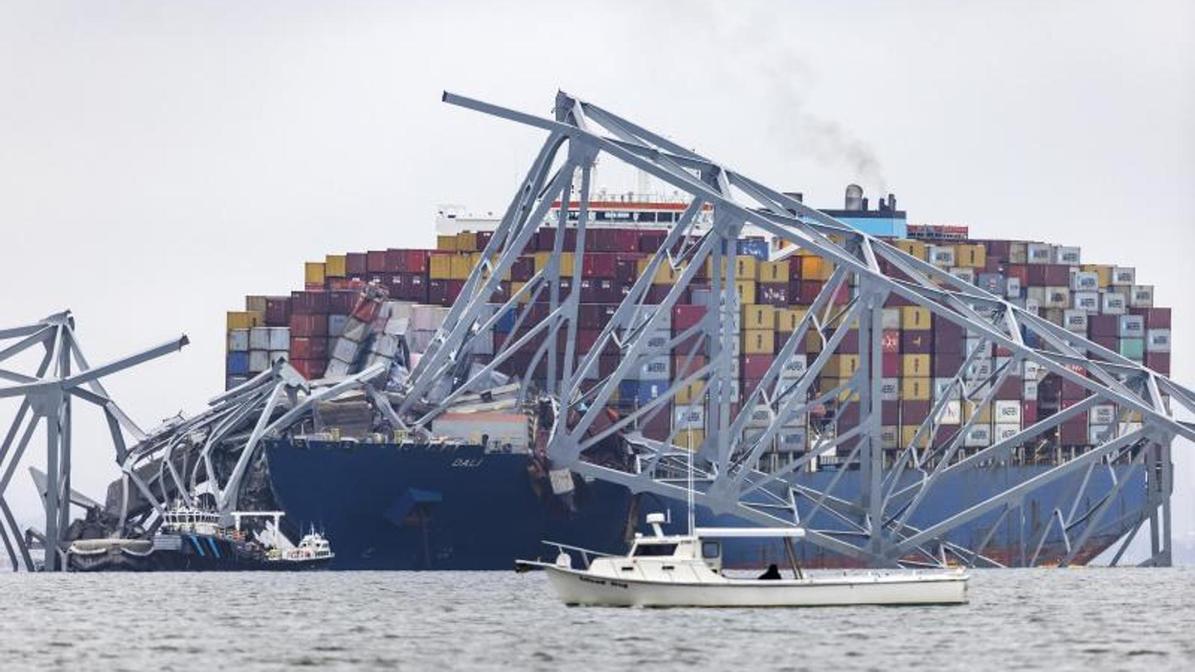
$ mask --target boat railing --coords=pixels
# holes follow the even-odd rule
[[[615,557],[615,554],[608,553],[548,540],[542,540],[543,544],[554,547],[560,552],[573,551],[580,553],[586,569],[588,569],[593,558],[608,557]]]

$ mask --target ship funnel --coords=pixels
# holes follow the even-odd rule
[[[859,185],[853,184],[849,184],[846,188],[844,209],[850,211],[857,211],[864,209],[863,200],[863,190]]]

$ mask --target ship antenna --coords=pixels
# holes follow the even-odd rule
[[[688,438],[688,465],[687,474],[688,478],[687,499],[687,513],[688,535],[693,536],[695,532],[694,489],[693,451],[692,440],[692,428],[687,428]]]

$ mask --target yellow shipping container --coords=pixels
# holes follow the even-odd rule
[[[920,241],[905,239],[899,239],[892,242],[897,248],[910,255],[924,261],[928,261],[928,245]]]
[[[776,330],[776,308],[770,305],[742,305],[742,330],[756,330],[761,329],[772,330]]]
[[[742,337],[742,354],[773,354],[774,350],[775,340],[774,331],[770,330],[744,330]]]
[[[477,251],[478,247],[477,232],[459,232],[456,237],[456,248],[458,251],[469,252]]]
[[[659,265],[652,280],[653,284],[673,284],[680,272],[680,268],[674,271],[670,265],[665,261]],[[650,258],[642,258],[637,261],[637,271],[640,276],[644,274],[647,270],[651,260]],[[539,267],[538,257],[540,253],[537,253],[537,270]],[[572,273],[571,261],[569,267],[569,273]]]
[[[807,312],[807,308],[785,308],[781,309],[777,309],[776,318],[776,327],[779,332],[791,332],[795,331]]]
[[[814,354],[820,352],[823,344],[822,337],[812,328],[807,331],[805,339],[805,351],[809,354]]]
[[[974,415],[977,424],[991,424],[993,411],[991,404],[981,406],[975,402],[967,401],[962,402],[962,421],[965,423],[970,421]]]
[[[832,269],[832,265],[821,258],[816,256],[803,256],[801,260],[801,279],[805,280],[824,281],[829,279]]]
[[[513,296],[525,286],[526,282],[511,282],[511,296]],[[524,304],[528,303],[533,292],[528,292],[528,294],[520,298],[517,303]]]
[[[457,236],[453,235],[438,235],[436,249],[440,251],[452,252],[457,251]]]
[[[228,330],[239,329],[247,329],[264,325],[264,313],[259,311],[228,311],[226,321]]]
[[[705,392],[705,382],[699,380],[683,387],[678,391],[675,399],[675,403],[684,404],[703,403]]]
[[[830,392],[847,381],[842,378],[822,376],[818,378],[817,391],[819,395]],[[859,401],[861,396],[857,393],[853,393],[849,390],[844,390],[837,395],[837,401],[843,403],[850,401]]]
[[[452,255],[442,254],[431,254],[429,262],[429,279],[436,280],[444,280],[451,279],[452,275]]]
[[[919,425],[901,425],[901,447],[910,446],[917,437],[917,433],[919,429]],[[931,438],[930,432],[926,431],[918,441],[915,447],[922,449],[928,448]]]
[[[1113,266],[1090,264],[1082,265],[1082,270],[1086,272],[1093,272],[1097,274],[1099,288],[1105,289],[1111,286]]]
[[[322,262],[305,262],[304,271],[305,283],[308,285],[323,285],[325,281],[325,264]]]
[[[752,280],[740,280],[736,282],[736,287],[739,298],[742,305],[750,304],[754,304],[756,300],[756,283]]]
[[[789,278],[789,264],[787,260],[784,261],[767,261],[758,263],[756,280],[760,282],[788,282]]]
[[[328,254],[325,259],[325,275],[328,277],[342,278],[347,276],[347,259],[346,255]]]
[[[759,263],[755,257],[747,255],[736,255],[736,274],[737,278],[750,279],[754,280],[757,276]]]
[[[901,359],[901,376],[906,377],[927,377],[931,375],[931,363],[929,354],[904,354]]]
[[[263,313],[267,310],[267,296],[251,295],[245,297],[245,310],[250,311],[257,311]]]
[[[963,267],[980,269],[986,267],[986,247],[982,244],[971,244],[969,245],[958,245],[956,262],[958,267]]]
[[[824,371],[825,374],[837,378],[847,378],[854,374],[858,367],[859,363],[859,355],[831,355],[828,359]]]
[[[927,330],[931,328],[931,314],[929,308],[914,306],[902,306],[900,309],[901,313],[900,320],[900,327],[904,330]]]
[[[705,435],[704,430],[696,430],[682,429],[677,431],[674,442],[678,447],[692,451],[698,450],[704,441]]]
[[[906,377],[901,379],[900,388],[900,394],[901,400],[908,401],[922,401],[929,400],[932,392],[932,383],[930,377]]]
[[[458,254],[450,257],[450,279],[457,280],[466,280],[472,269],[473,261],[470,255],[466,254]]]

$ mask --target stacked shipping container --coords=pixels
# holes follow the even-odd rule
[[[1083,389],[1027,364],[1011,372],[1011,353],[991,346],[977,353],[979,338],[921,308],[893,297],[884,308],[882,371],[882,441],[891,450],[918,440],[920,445],[943,445],[973,416],[976,421],[960,442],[964,450],[982,448],[1084,398]],[[247,297],[246,310],[228,313],[228,386],[233,386],[284,356],[309,379],[323,376],[363,288],[372,283],[385,288],[391,300],[412,305],[407,340],[412,350],[420,353],[480,259],[490,232],[466,232],[438,238],[436,250],[383,250],[332,256],[305,265],[305,288],[286,297]],[[1138,284],[1133,268],[1081,263],[1079,248],[1024,241],[967,240],[965,228],[910,227],[910,238],[890,241],[902,250],[1163,374],[1169,374],[1170,309],[1153,306],[1153,287]],[[744,237],[734,258],[740,306],[717,319],[730,321],[737,332],[732,398],[736,404],[754,390],[834,269],[823,260],[803,251],[783,261],[769,261],[769,241]],[[558,297],[580,292],[576,347],[577,361],[589,352],[607,321],[665,239],[665,231],[639,228],[596,228],[588,231],[579,287],[571,287],[575,258],[567,252],[559,256]],[[678,343],[670,354],[643,359],[621,384],[614,405],[622,412],[645,405],[706,364],[708,353],[691,341]],[[814,436],[841,434],[859,424],[858,405],[834,399],[779,429],[768,450],[773,469],[809,450]],[[705,437],[705,389],[695,381],[638,427],[649,437],[697,447]],[[663,344],[698,323],[718,304],[706,285],[713,269],[708,260],[669,315],[659,318],[649,340]],[[1055,446],[1086,446],[1138,418],[1111,407],[1098,407],[1061,425]],[[550,262],[557,229],[541,228],[490,299],[496,304],[504,303]],[[498,345],[518,339],[547,315],[548,291],[525,293],[526,315],[504,314],[476,352],[484,360]],[[811,394],[824,395],[845,383],[860,366],[859,332],[853,328],[830,357]],[[967,403],[950,380],[971,356],[975,374],[1004,374],[990,406]],[[527,345],[499,367],[505,373],[543,382],[547,374],[546,362],[530,367],[541,340]],[[782,369],[781,382],[798,379],[823,343],[813,334]],[[674,287],[677,271],[666,267],[655,270],[647,300],[657,303]],[[585,378],[595,381],[612,373],[620,360],[614,347],[599,354]],[[940,399],[943,403],[937,435],[918,437],[918,429]],[[751,415],[749,434],[767,430],[767,411]],[[849,443],[818,461],[834,464],[854,446]],[[557,367],[563,367],[565,333],[558,334]],[[846,304],[853,289],[846,285],[832,300]],[[565,228],[564,250],[574,245],[575,229]]]

